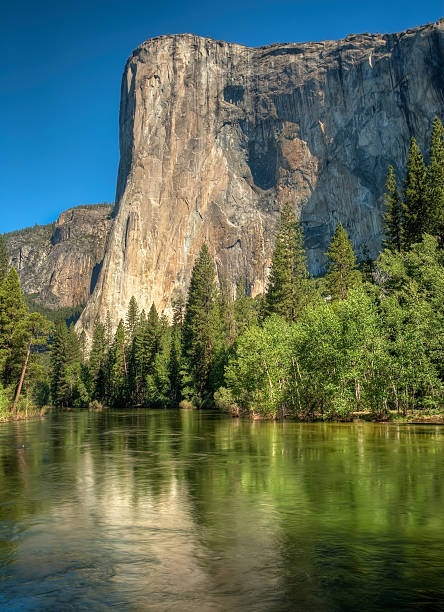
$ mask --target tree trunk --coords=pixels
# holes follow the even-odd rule
[[[31,347],[31,343],[29,343],[28,346],[26,356],[22,370],[16,394],[12,408],[12,412],[16,412],[17,406],[21,391],[26,371],[30,354]]]

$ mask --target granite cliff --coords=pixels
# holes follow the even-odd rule
[[[350,233],[358,253],[375,254],[380,246],[382,195],[387,166],[391,163],[400,173],[405,163],[410,136],[415,135],[424,151],[434,114],[444,118],[444,21],[390,35],[373,34],[351,35],[340,41],[274,44],[256,49],[188,34],[163,36],[145,41],[131,55],[123,73],[120,115],[120,161],[114,218],[99,278],[77,327],[90,333],[94,319],[109,311],[115,325],[124,315],[131,295],[146,309],[153,301],[160,310],[168,309],[174,296],[186,290],[196,254],[205,240],[214,256],[219,276],[234,284],[240,275],[245,277],[252,296],[264,290],[271,259],[275,226],[283,203],[292,202],[304,225],[310,270],[316,274],[323,270],[326,248],[339,220]]]
[[[27,228],[5,234],[4,237],[9,251],[11,263],[18,271],[23,291],[41,305],[49,308],[72,307],[86,303],[96,282],[104,254],[106,240],[111,224],[112,205],[101,204],[75,207],[61,213],[55,223]]]

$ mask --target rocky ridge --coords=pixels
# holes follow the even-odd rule
[[[105,245],[111,223],[112,204],[100,204],[75,207],[61,213],[56,222],[46,225],[40,225],[4,234],[10,257],[10,262],[18,271],[23,291],[44,307],[55,308],[64,306],[71,307],[86,303],[91,294],[98,276],[105,249]]]

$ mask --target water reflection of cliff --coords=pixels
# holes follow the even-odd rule
[[[153,610],[179,602],[182,609],[234,609],[281,610],[295,602],[301,607],[332,609],[351,607],[358,590],[369,607],[394,605],[404,592],[407,603],[429,592],[429,603],[444,595],[439,577],[444,570],[444,526],[442,516],[444,489],[441,479],[444,436],[440,427],[274,423],[250,423],[197,412],[141,412],[59,415],[42,421],[5,425],[0,431],[0,512],[1,526],[0,571],[5,577],[7,600],[33,596],[48,605],[83,601],[87,596],[98,604],[143,606],[149,600]]]

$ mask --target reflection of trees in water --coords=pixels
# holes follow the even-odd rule
[[[443,570],[444,525],[441,517],[444,497],[441,475],[444,438],[439,428],[358,424],[253,423],[194,411],[161,411],[145,411],[61,414],[43,420],[6,425],[0,434],[0,493],[5,502],[0,509],[0,520],[17,522],[36,515],[79,516],[76,528],[95,521],[128,529],[137,524],[170,530],[174,522],[181,533],[177,537],[186,552],[184,563],[191,563],[190,554],[214,585],[230,584],[247,602],[253,588],[260,590],[270,610],[296,600],[307,606],[347,607],[360,587],[369,606],[394,605],[398,584],[437,593],[439,572]],[[7,540],[0,552],[3,561],[15,554],[14,544]],[[158,556],[162,554],[161,540],[155,542]]]

